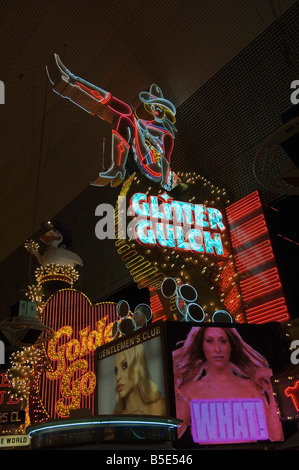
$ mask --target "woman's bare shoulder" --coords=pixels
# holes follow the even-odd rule
[[[164,398],[161,398],[159,399],[153,403],[150,404],[150,414],[158,416],[166,416],[167,413],[165,412],[167,411],[166,406],[166,402]]]
[[[185,398],[189,401],[195,397],[193,396],[200,396],[201,392],[206,388],[206,380],[204,377],[200,380],[193,380],[185,384],[181,387],[181,391]]]

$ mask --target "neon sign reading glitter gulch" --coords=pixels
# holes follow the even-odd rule
[[[195,204],[187,202],[173,200],[169,195],[165,193],[161,195],[148,197],[143,193],[135,193],[131,199],[131,208],[132,212],[130,215],[137,216],[137,220],[135,226],[135,239],[142,244],[154,246],[157,245],[182,251],[190,251],[196,253],[201,253],[214,254],[222,256],[224,253],[221,235],[226,229],[221,211],[215,208],[205,206],[201,204]]]

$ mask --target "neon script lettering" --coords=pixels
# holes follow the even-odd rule
[[[71,410],[79,408],[81,395],[90,395],[94,391],[96,384],[96,377],[93,371],[89,370],[89,363],[86,356],[94,351],[103,344],[104,331],[106,323],[106,317],[97,322],[97,329],[90,332],[88,327],[79,332],[79,339],[72,338],[73,332],[72,327],[68,326],[63,327],[58,330],[50,341],[48,347],[48,358],[56,364],[45,374],[51,380],[60,380],[60,392],[62,396],[56,403],[56,410],[59,416],[64,417],[68,417]]]
[[[135,239],[139,242],[146,245],[159,245],[164,248],[170,248],[185,251],[222,255],[224,254],[221,234],[226,228],[223,222],[223,218],[222,214],[218,209],[204,206],[203,205],[173,200],[170,196],[165,193],[160,196],[150,196],[149,199],[145,193],[136,193],[132,196],[130,207],[131,211],[130,215],[137,216],[134,228]]]
[[[293,386],[288,386],[284,391],[285,395],[292,400],[293,404],[297,411],[299,411],[299,380],[298,380],[296,381],[295,381]]]

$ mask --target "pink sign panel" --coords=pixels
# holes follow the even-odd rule
[[[263,402],[259,399],[198,399],[190,401],[192,435],[194,442],[201,444],[237,443],[244,442],[255,442],[259,440],[268,440],[268,434]]]

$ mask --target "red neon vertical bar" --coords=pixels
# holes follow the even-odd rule
[[[228,207],[226,211],[231,235],[231,241],[235,258],[237,270],[241,279],[240,286],[243,298],[246,302],[245,307],[245,311],[248,323],[260,323],[268,321],[280,321],[289,319],[289,315],[287,309],[286,304],[282,305],[279,299],[284,298],[280,278],[268,278],[267,283],[267,287],[250,284],[249,281],[252,277],[257,281],[257,275],[260,276],[271,268],[275,268],[278,274],[274,255],[261,202],[258,191],[255,191],[244,198]],[[271,308],[268,302],[270,296],[276,301],[276,307],[272,306],[272,311],[268,313],[267,308]],[[259,298],[259,305],[256,304]]]

